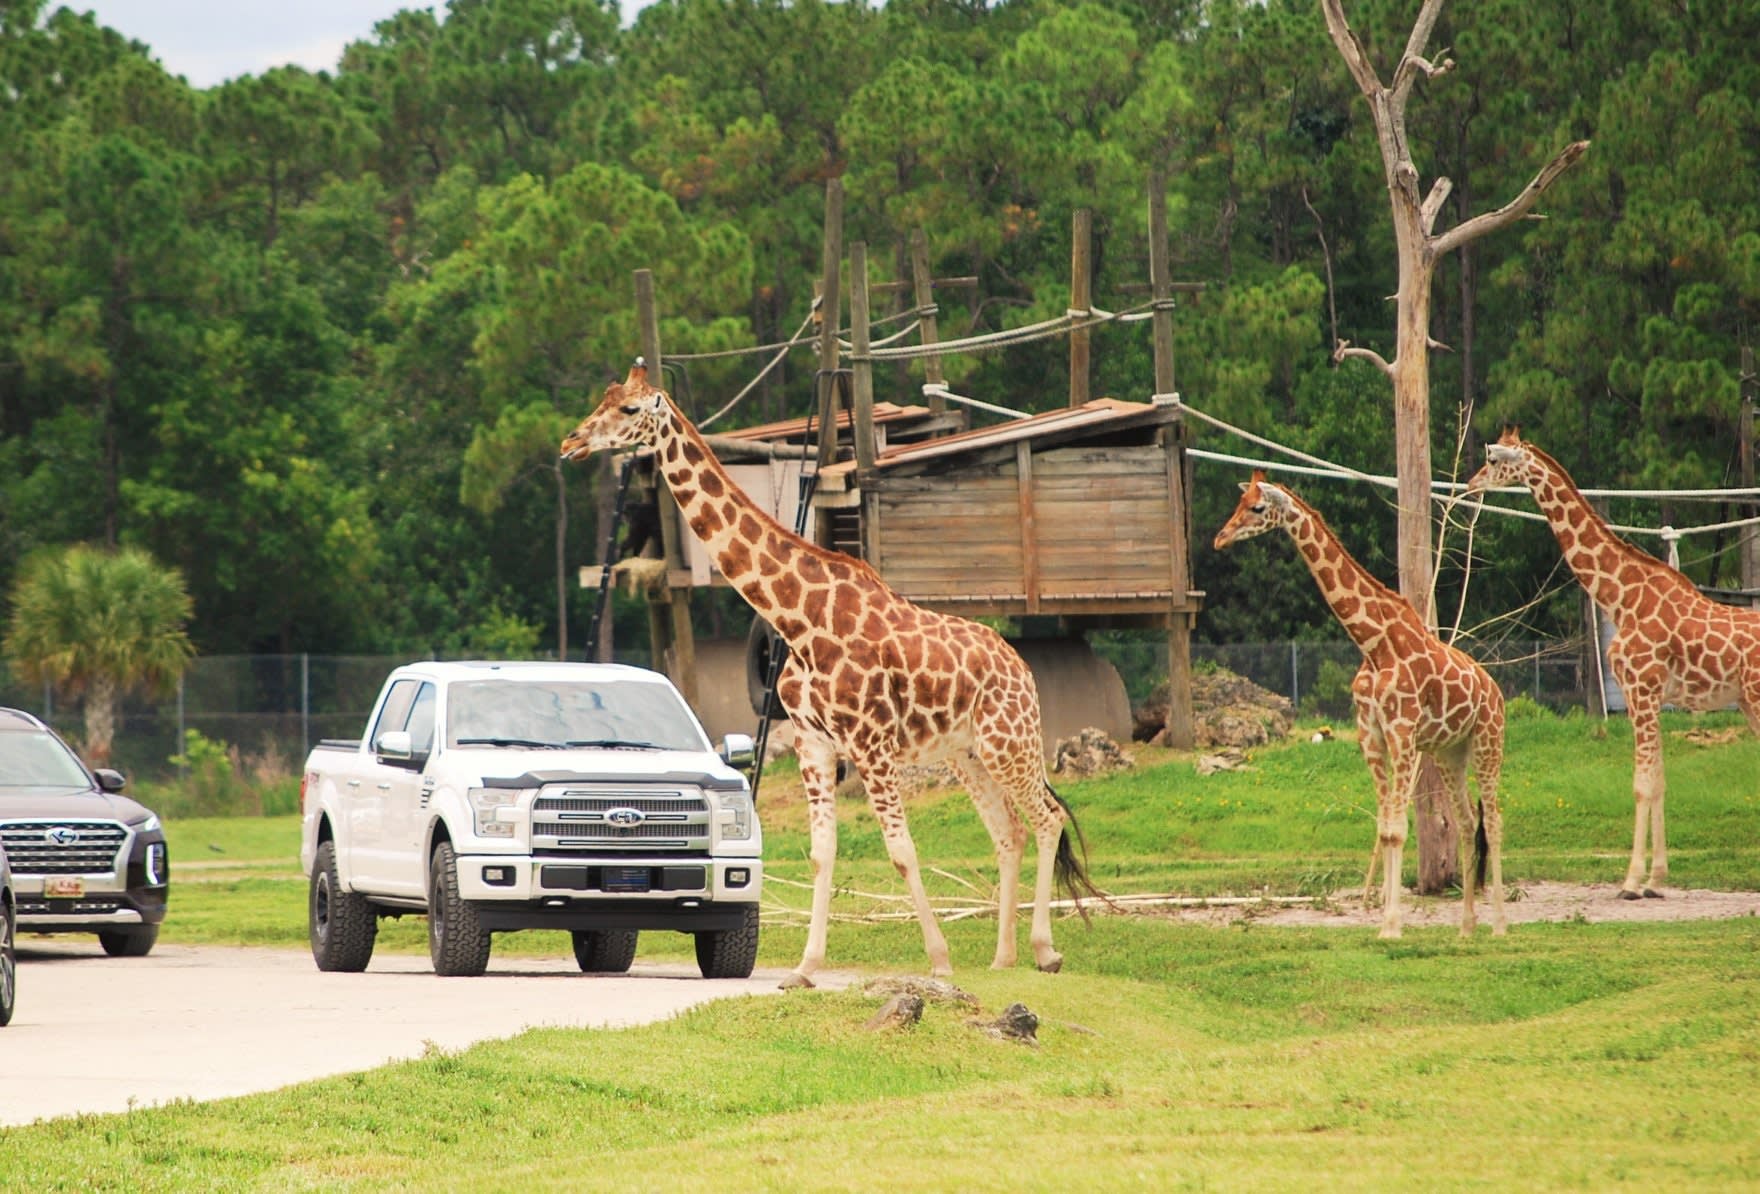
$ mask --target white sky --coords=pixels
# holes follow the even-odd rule
[[[60,0],[66,7],[95,13],[98,22],[149,46],[153,55],[170,73],[184,76],[193,87],[204,88],[243,74],[256,74],[276,65],[290,64],[334,72],[347,43],[371,37],[374,25],[401,10],[430,8],[443,16],[446,0],[230,0]],[[620,11],[626,23],[649,0],[621,0]]]

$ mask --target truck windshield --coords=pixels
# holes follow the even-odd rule
[[[448,687],[446,735],[449,746],[493,745],[540,748],[570,745],[699,751],[709,748],[688,709],[670,688],[660,684],[628,681],[554,681],[540,682],[485,679],[452,682]]]
[[[91,782],[76,758],[53,735],[38,731],[0,732],[0,788],[17,787],[63,787],[84,791],[89,789]]]

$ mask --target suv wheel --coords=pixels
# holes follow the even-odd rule
[[[12,907],[7,905],[0,909],[0,1026],[8,1025],[13,1017],[16,999],[16,916]]]
[[[629,970],[636,952],[639,932],[635,930],[610,930],[606,931],[572,931],[574,957],[584,973],[624,973]]]
[[[759,940],[759,907],[755,904],[746,904],[741,924],[737,929],[698,932],[694,934],[697,961],[703,978],[749,978],[754,968]]]
[[[374,950],[378,914],[362,895],[342,891],[339,879],[333,841],[327,839],[317,846],[309,893],[309,938],[314,959],[319,970],[327,972],[360,972],[366,968]]]
[[[114,957],[142,957],[147,955],[155,945],[159,930],[157,924],[139,927],[99,932],[98,937],[105,954]]]
[[[451,842],[441,841],[434,849],[430,864],[428,921],[430,954],[435,973],[440,976],[479,976],[485,972],[491,949],[491,935],[480,928],[475,907],[459,896],[455,855]]]

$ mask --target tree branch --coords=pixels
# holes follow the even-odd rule
[[[1353,358],[1367,360],[1391,380],[1393,376],[1393,368],[1381,355],[1371,349],[1353,346],[1349,340],[1339,339],[1332,354],[1333,363],[1337,364],[1348,358]]]
[[[1403,104],[1417,76],[1421,74],[1429,80],[1454,70],[1456,63],[1452,58],[1442,57],[1435,63],[1409,51],[1397,67],[1390,90],[1394,93],[1396,103]]]
[[[1350,27],[1343,11],[1341,0],[1322,0],[1321,6],[1330,35],[1363,94],[1371,97],[1384,90],[1362,44]],[[1438,6],[1441,0],[1430,0],[1430,7]]]
[[[1584,140],[1567,145],[1545,166],[1514,200],[1497,210],[1478,215],[1430,241],[1428,250],[1432,260],[1486,234],[1505,227],[1519,219],[1534,207],[1543,192],[1585,154],[1591,142]]]
[[[1442,204],[1452,191],[1453,185],[1452,180],[1444,176],[1436,179],[1429,194],[1424,200],[1420,209],[1421,226],[1424,233],[1429,236],[1433,228],[1434,222]]]

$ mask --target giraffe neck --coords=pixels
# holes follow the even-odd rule
[[[1551,457],[1530,445],[1526,446],[1531,459],[1526,480],[1540,510],[1545,515],[1568,564],[1594,602],[1609,611],[1618,607],[1630,581],[1634,564],[1642,573],[1665,573],[1676,579],[1680,575],[1616,535],[1574,484],[1568,473]]]
[[[1297,514],[1284,524],[1334,615],[1364,654],[1373,657],[1386,648],[1386,631],[1391,620],[1407,621],[1427,638],[1430,633],[1407,600],[1371,575],[1347,552],[1318,512],[1291,494]]]
[[[801,619],[803,575],[827,578],[835,571],[823,566],[838,556],[787,529],[762,508],[730,476],[699,431],[668,400],[669,413],[653,445],[659,467],[684,518],[714,560],[723,577],[792,645],[812,631],[811,622]]]

